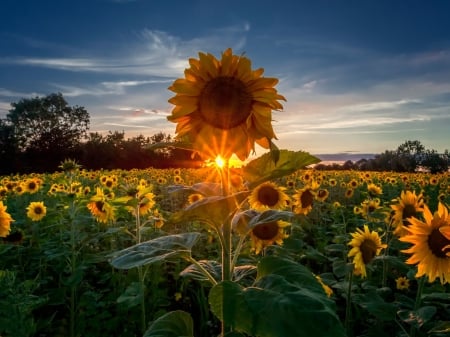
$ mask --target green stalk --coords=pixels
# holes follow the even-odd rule
[[[416,295],[415,303],[414,308],[415,313],[419,308],[421,304],[423,289],[424,289],[425,281],[426,278],[423,275],[419,280],[418,285],[418,289]],[[413,325],[411,325],[410,330],[410,337],[415,337],[416,333],[418,329]]]
[[[69,217],[70,215],[70,220],[71,242],[70,241],[71,249],[71,260],[70,262],[71,274],[73,277],[76,267],[76,260],[75,241],[75,237],[74,218],[72,215],[74,211],[74,206],[72,202]],[[72,283],[70,289],[70,336],[75,337],[75,322],[76,318],[75,311],[76,290],[76,286]]]
[[[351,309],[351,298],[352,290],[351,292],[353,277],[353,268],[350,272],[349,278],[349,282],[346,300],[346,304],[345,321],[345,329],[349,335],[350,330],[349,327],[350,323]]]
[[[138,266],[138,277],[140,286],[141,298],[141,304],[140,302],[141,310],[141,331],[143,335],[146,330],[147,326],[146,321],[146,315],[145,292],[145,283],[144,285],[145,278],[145,274],[143,270],[143,266]],[[136,211],[136,243],[139,244],[141,243],[141,233],[140,208],[140,203],[139,196],[137,196],[137,203],[135,211]]]
[[[232,236],[231,227],[231,220],[227,219],[223,226],[222,231],[223,235],[222,250],[222,281],[232,281],[232,245],[231,234]],[[223,196],[228,196],[230,193],[229,170],[229,162],[227,159],[221,172],[222,188],[222,192]],[[228,333],[232,331],[231,327],[223,319],[221,328],[222,332],[222,336],[224,336]],[[225,312],[225,308],[222,310]]]

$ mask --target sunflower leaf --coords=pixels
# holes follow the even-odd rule
[[[144,334],[143,337],[186,337],[194,337],[193,326],[193,320],[190,314],[186,312],[181,310],[172,311],[165,314],[154,321],[153,322]]]
[[[306,152],[300,151],[277,150],[277,160],[275,161],[272,153],[267,153],[253,160],[243,167],[243,177],[248,182],[250,190],[263,182],[289,175],[309,165],[320,162],[320,160]]]
[[[212,260],[201,260],[197,262],[216,280],[220,280],[222,273],[222,266],[219,262]],[[183,270],[180,274],[180,276],[189,277],[200,282],[209,281],[208,277],[205,274],[196,264],[191,264]]]
[[[252,218],[251,219],[248,224],[248,229],[254,228],[256,226],[260,224],[273,222],[274,221],[283,220],[287,221],[291,219],[294,215],[294,213],[293,212],[285,211],[274,210],[270,209],[271,210],[266,210],[261,213],[258,214]]]
[[[118,269],[128,269],[161,261],[179,260],[181,258],[191,256],[191,249],[198,240],[201,234],[194,232],[159,237],[127,248],[112,254],[112,258],[110,262],[112,266]]]
[[[293,261],[273,256],[261,258],[258,267],[258,273],[256,282],[253,287],[244,288],[235,283],[227,281],[220,283],[212,288],[209,295],[210,308],[216,316],[237,331],[261,337],[298,336],[301,330],[303,336],[334,336],[338,337],[345,336],[345,331],[335,311],[335,303],[327,297],[322,287],[313,274],[305,267]]]
[[[184,209],[176,213],[172,216],[171,221],[175,223],[190,221],[201,221],[213,225],[218,228],[223,224],[226,220],[238,207],[241,202],[248,196],[249,192],[244,191],[228,196],[216,196],[206,197],[188,206]]]

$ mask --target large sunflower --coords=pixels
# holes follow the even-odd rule
[[[38,221],[42,220],[45,216],[47,212],[46,205],[45,207],[44,202],[31,202],[27,208],[27,216],[33,221]]]
[[[416,195],[415,191],[413,192],[409,191],[402,191],[400,197],[396,199],[397,204],[390,206],[395,212],[392,219],[392,223],[395,228],[394,233],[399,236],[406,234],[409,226],[410,225],[409,218],[413,217],[417,218],[424,210],[424,202],[422,194]]]
[[[355,274],[359,274],[363,277],[367,277],[366,265],[372,261],[375,256],[379,255],[382,249],[387,247],[387,245],[381,243],[381,239],[378,233],[374,231],[370,231],[367,225],[364,225],[364,231],[358,228],[355,233],[351,233],[352,239],[348,244],[352,247],[348,254],[348,257],[353,258],[354,272]]]
[[[420,277],[424,275],[428,276],[429,282],[433,282],[438,277],[441,284],[450,283],[450,217],[447,208],[439,202],[438,209],[433,215],[426,204],[424,207],[424,222],[414,217],[408,219],[410,224],[408,228],[409,233],[401,237],[400,241],[411,243],[411,247],[402,252],[413,255],[405,262],[409,264],[417,264],[418,269],[416,277]]]
[[[189,58],[190,67],[185,70],[185,78],[176,79],[169,89],[177,94],[168,101],[176,106],[167,120],[177,123],[176,132],[179,139],[187,138],[192,144],[194,149],[204,154],[210,158],[216,158],[217,154],[224,158],[230,158],[234,152],[242,161],[246,159],[254,148],[255,142],[264,148],[269,148],[271,139],[276,139],[272,126],[272,110],[282,110],[282,105],[277,101],[286,99],[279,95],[274,87],[278,83],[278,79],[262,77],[264,69],[251,70],[251,61],[247,57],[234,55],[230,48],[223,52],[220,60],[211,54],[199,52],[199,59]]]
[[[269,209],[284,209],[289,201],[289,196],[284,192],[285,188],[283,187],[277,186],[277,184],[268,181],[261,184],[254,189],[251,193],[249,197],[250,208],[261,211]]]
[[[11,216],[6,210],[7,210],[7,206],[3,205],[3,201],[0,201],[0,237],[5,237],[9,234],[10,230],[10,223],[14,221]]]

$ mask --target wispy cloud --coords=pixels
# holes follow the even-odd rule
[[[225,45],[233,46],[238,49],[243,48],[246,40],[245,35],[251,27],[247,22],[242,24],[224,27],[211,34],[189,40],[183,40],[166,32],[158,30],[144,29],[136,34],[137,40],[125,52],[119,51],[107,58],[103,57],[98,57],[94,54],[74,57],[61,56],[57,57],[6,57],[0,58],[0,64],[6,64],[48,68],[73,72],[86,72],[141,76],[152,76],[164,78],[173,78],[179,76],[188,65],[187,59],[208,45],[208,50],[220,50]]]

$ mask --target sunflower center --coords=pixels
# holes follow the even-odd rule
[[[416,217],[417,214],[415,206],[411,204],[406,204],[408,205],[405,205],[402,213],[403,219],[403,225],[408,226],[410,225],[410,222],[408,220],[408,218],[412,217]]]
[[[313,201],[314,200],[313,195],[310,191],[311,190],[305,190],[301,195],[300,200],[301,202],[301,206],[304,208],[308,207],[312,205]]]
[[[39,206],[38,206],[34,208],[34,213],[37,215],[39,215],[43,213],[43,209]]]
[[[103,212],[104,202],[102,201],[96,201],[95,204],[96,208],[101,212]]]
[[[365,239],[360,246],[360,250],[362,255],[362,257],[364,264],[366,264],[370,263],[372,259],[376,256],[377,249],[377,245],[373,240]]]
[[[30,182],[28,185],[28,189],[30,190],[34,190],[36,188],[36,184],[34,182]]]
[[[449,240],[440,232],[438,228],[434,228],[428,237],[428,241],[427,242],[430,249],[435,256],[439,258],[445,258],[447,257],[446,253],[450,252],[450,248],[448,247],[444,249],[444,247],[450,245],[450,240]]]
[[[258,239],[263,240],[271,240],[275,238],[278,233],[279,228],[277,222],[274,221],[272,222],[260,224],[254,227],[252,231],[253,231],[253,233]]]
[[[231,129],[243,123],[251,113],[252,105],[252,98],[245,85],[242,81],[234,77],[227,77],[223,76],[212,79],[207,83],[201,93],[199,100],[199,108],[200,114],[206,123],[223,130]]]
[[[279,199],[279,195],[277,190],[272,187],[268,186],[262,186],[258,191],[258,201],[262,204],[267,206],[272,207],[278,203]]]
[[[327,196],[327,191],[322,189],[318,191],[318,196],[319,198],[323,198]]]

